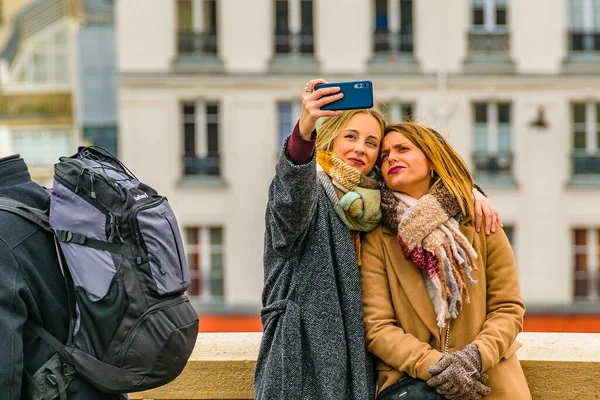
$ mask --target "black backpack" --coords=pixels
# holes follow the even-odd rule
[[[167,199],[140,181],[116,158],[99,148],[84,147],[71,157],[62,157],[54,167],[54,179],[49,210],[41,211],[7,198],[0,199],[0,208],[23,216],[55,235],[58,254],[67,288],[71,321],[68,343],[61,343],[41,327],[28,322],[26,326],[57,350],[57,355],[32,376],[28,376],[31,397],[41,399],[64,398],[71,377],[75,372],[105,393],[125,393],[145,390],[166,384],[176,378],[184,368],[196,342],[198,331],[198,317],[185,293],[190,283],[189,272],[176,219]]]

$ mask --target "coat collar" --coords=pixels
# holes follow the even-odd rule
[[[0,189],[9,188],[13,186],[30,182],[31,180],[27,167],[23,159],[17,155],[13,155],[8,157],[0,158]]]
[[[412,263],[406,260],[400,251],[396,236],[393,232],[384,226],[383,229],[383,238],[385,250],[391,262],[393,270],[402,288],[406,294],[411,305],[423,323],[437,340],[441,340],[441,334],[437,325],[435,312],[427,291],[421,271]],[[471,226],[471,229],[461,229],[467,240],[473,245],[475,234],[475,230]]]

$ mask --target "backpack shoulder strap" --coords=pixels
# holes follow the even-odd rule
[[[0,210],[2,210],[16,214],[36,224],[54,236],[54,242],[60,268],[65,279],[65,283],[70,316],[70,323],[68,340],[68,344],[72,343],[77,317],[76,302],[73,281],[70,272],[66,266],[64,260],[62,253],[59,248],[57,238],[54,231],[50,226],[48,212],[32,207],[28,206],[16,200],[4,197],[0,197]],[[30,331],[36,334],[61,354],[63,351],[64,345],[43,328],[29,320],[24,327]]]
[[[28,206],[16,200],[4,197],[0,197],[0,210],[2,210],[16,214],[34,223],[50,233],[54,234],[54,230],[50,227],[49,218],[46,211],[40,210],[36,208]]]

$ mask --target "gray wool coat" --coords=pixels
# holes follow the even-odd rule
[[[364,400],[375,398],[375,388],[373,364],[365,349],[360,273],[349,231],[336,214],[317,178],[315,156],[308,164],[294,165],[284,149],[276,167],[276,173],[270,187],[267,209],[264,258],[264,284],[261,313],[263,332],[254,378],[255,399],[268,400]]]

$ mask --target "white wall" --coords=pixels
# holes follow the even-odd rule
[[[176,52],[176,28],[175,1],[166,0],[144,0],[143,4],[137,1],[121,0],[116,1],[115,20],[117,35],[118,68],[121,73],[138,72],[165,72],[169,71],[171,63]]]
[[[332,73],[362,73],[371,55],[370,51],[372,47],[372,33],[374,29],[374,25],[368,16],[373,15],[374,10],[370,3],[360,0],[346,0],[342,6],[336,1],[319,1],[314,3],[315,25],[315,47],[316,57],[322,66],[323,74]]]
[[[528,0],[526,1],[511,1],[511,10],[509,14],[509,21],[511,25],[511,46],[513,58],[521,73],[553,74],[558,72],[566,55],[567,41],[567,1],[561,0]]]
[[[250,1],[230,0],[220,0],[218,4],[218,38],[222,60],[226,65],[229,72],[236,73],[249,73],[262,72],[266,69],[271,58],[271,53],[274,46],[273,34],[274,30],[274,11],[271,6],[273,0],[254,0]]]

